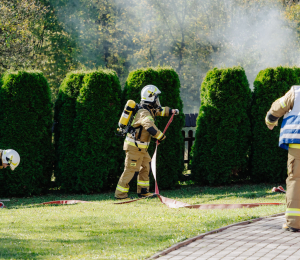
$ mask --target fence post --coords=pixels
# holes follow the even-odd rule
[[[185,144],[186,140],[185,135],[185,131],[183,130],[181,131],[184,141],[183,151],[184,159],[184,163],[186,163],[185,154]]]
[[[190,161],[190,156],[191,150],[193,143],[194,139],[193,134],[193,130],[189,130],[188,133],[188,164]]]

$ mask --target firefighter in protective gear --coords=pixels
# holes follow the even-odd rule
[[[286,199],[287,207],[285,217],[286,215],[286,223],[281,227],[284,229],[290,231],[300,231],[300,141],[299,137],[300,129],[300,86],[292,86],[290,90],[282,97],[274,102],[271,107],[266,116],[265,121],[269,129],[271,130],[278,125],[278,119],[284,115],[283,122],[282,122],[279,140],[279,146],[284,149],[288,150],[287,174],[286,185],[287,189],[286,194]]]
[[[124,170],[117,185],[115,193],[115,198],[120,199],[124,199],[128,198],[129,184],[132,179],[137,177],[137,193],[139,197],[150,197],[154,195],[149,192],[149,175],[151,158],[147,150],[150,143],[151,137],[156,138],[159,142],[163,141],[166,137],[156,126],[154,121],[156,116],[168,116],[172,114],[179,114],[179,109],[172,109],[168,107],[161,107],[159,99],[160,90],[155,85],[146,85],[141,92],[141,101],[137,112],[132,122],[132,126],[135,130],[135,134],[127,134],[123,148],[126,154]]]
[[[19,165],[20,161],[20,158],[19,153],[12,149],[7,149],[9,150],[0,150],[0,154],[1,162],[0,169],[6,168],[8,166],[13,170]]]

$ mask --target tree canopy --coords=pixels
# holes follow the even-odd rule
[[[56,99],[59,85],[68,72],[77,69],[97,69],[101,67],[115,70],[120,79],[121,85],[124,85],[129,72],[142,67],[162,65],[172,66],[178,74],[182,85],[181,95],[184,105],[184,112],[197,112],[200,105],[200,85],[207,71],[215,67],[240,65],[244,67],[251,86],[260,70],[272,66],[296,64],[299,51],[299,22],[298,11],[300,7],[298,1],[276,0],[235,0],[231,1],[223,0],[109,0],[2,0],[0,4],[0,43],[0,73],[10,68],[37,68],[43,71],[52,89],[52,98]]]

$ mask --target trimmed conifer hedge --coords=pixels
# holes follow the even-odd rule
[[[247,175],[249,150],[251,139],[250,120],[249,116],[251,100],[251,92],[247,78],[244,69],[240,67],[220,69],[215,68],[207,73],[205,78],[201,86],[201,105],[197,121],[197,126],[194,144],[192,148],[191,167],[192,179],[199,184],[209,184],[213,185],[222,184],[227,184],[234,180],[245,179]]]
[[[121,164],[124,158],[122,151],[122,140],[115,135],[116,130],[122,109],[121,104],[121,88],[119,80],[115,72],[111,70],[88,71],[83,79],[83,83],[76,104],[76,117],[74,121],[74,132],[73,136],[77,143],[76,150],[76,154],[77,162],[76,167],[77,179],[75,189],[77,191],[89,193],[94,192],[99,192],[109,188],[115,188],[118,179],[122,173]]]
[[[273,102],[284,95],[291,87],[293,85],[298,83],[298,78],[294,68],[282,67],[281,66],[276,68],[268,68],[259,72],[255,80],[254,85],[253,101],[251,110],[252,130],[253,137],[251,157],[251,179],[255,182],[271,182],[281,182],[285,180],[287,176],[287,151],[278,147],[280,129],[282,118],[278,121],[278,126],[271,131],[267,128],[265,121],[265,117]]]
[[[143,87],[149,84],[157,86],[161,92],[160,97],[161,105],[179,109],[180,114],[176,116],[166,132],[166,138],[158,148],[157,161],[157,177],[159,188],[164,189],[169,188],[173,188],[178,185],[178,181],[181,179],[184,168],[183,157],[184,143],[181,130],[184,125],[183,105],[180,96],[180,82],[177,73],[170,67],[160,67],[154,68],[139,69],[130,73],[123,91],[123,102],[124,106],[128,99],[132,99],[139,104],[141,99],[140,94]],[[155,123],[160,130],[163,131],[170,117],[156,117],[156,121]],[[152,157],[155,147],[155,143],[153,140],[149,147],[149,153]],[[136,191],[136,180],[133,180],[130,184],[130,188],[132,191]],[[150,173],[152,189],[154,188],[152,175]]]
[[[45,78],[41,72],[37,71],[22,71],[14,72],[8,71],[1,77],[0,100],[0,149],[14,149],[20,154],[21,160],[20,165],[13,171],[7,168],[1,170],[0,177],[1,186],[0,193],[1,196],[22,196],[36,194],[40,194],[48,188],[50,183],[53,169],[54,156],[54,152],[52,144],[52,135],[51,131],[52,121],[52,108],[50,88]]]
[[[54,123],[54,135],[56,156],[55,171],[55,180],[56,186],[65,191],[75,191],[77,180],[77,174],[76,170],[78,161],[76,157],[76,153],[77,141],[74,137],[74,121],[76,117],[76,101],[79,95],[85,73],[84,71],[75,71],[67,74],[60,87],[59,90],[58,98],[55,104]]]

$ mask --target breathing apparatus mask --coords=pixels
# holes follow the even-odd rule
[[[149,107],[149,109],[152,109],[162,111],[162,109],[160,101],[158,94],[157,93],[154,97],[154,101],[150,102],[152,101],[141,101],[141,105],[145,105]]]
[[[155,97],[153,104],[154,105],[152,105],[154,109],[157,109],[162,110],[161,104],[159,98],[158,94],[156,94]]]

